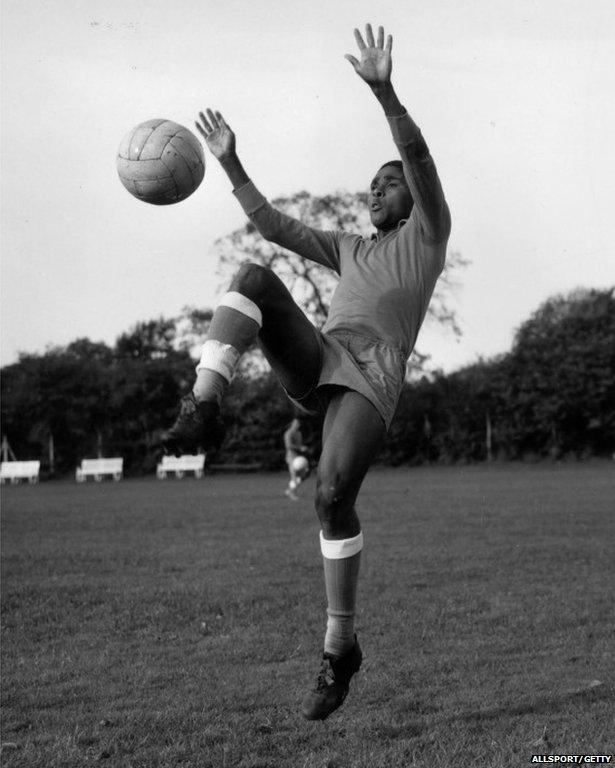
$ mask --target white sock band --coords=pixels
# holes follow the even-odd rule
[[[262,328],[262,313],[258,306],[251,300],[239,292],[231,291],[225,294],[220,301],[218,306],[226,306],[240,312],[255,321]]]
[[[352,538],[340,540],[328,540],[324,538],[322,531],[320,531],[320,540],[321,552],[323,556],[328,559],[341,559],[351,557],[361,551],[363,547],[363,535],[362,531],[356,536]]]
[[[212,370],[218,373],[222,376],[230,383],[232,379],[235,368],[240,357],[239,351],[229,344],[225,344],[213,339],[210,339],[204,342],[200,360],[196,368],[197,374],[200,369],[207,369]]]

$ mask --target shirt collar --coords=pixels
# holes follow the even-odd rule
[[[377,232],[375,232],[370,235],[370,239],[377,242],[380,239]],[[407,223],[408,219],[401,219],[398,224],[396,229],[398,230],[404,225]],[[385,233],[387,234],[382,236],[385,237],[389,234],[394,230],[390,230],[392,231]]]

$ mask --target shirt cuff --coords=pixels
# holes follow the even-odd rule
[[[421,139],[421,133],[419,128],[405,110],[401,116],[386,116],[392,133],[395,144],[402,145],[407,145]]]
[[[252,181],[248,181],[247,183],[235,190],[232,191],[246,214],[250,215],[266,204],[267,200],[258,190]]]

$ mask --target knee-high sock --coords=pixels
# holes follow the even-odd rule
[[[225,390],[231,380],[240,357],[255,339],[262,324],[262,315],[258,306],[250,299],[240,293],[232,291],[225,294],[214,313],[207,338],[202,347],[201,357],[196,369],[197,377],[193,390],[196,401],[215,400],[220,404]]]
[[[356,595],[360,562],[360,555],[363,545],[363,532],[352,538],[341,540],[326,540],[321,531],[320,536],[321,551],[323,556],[325,584],[327,599],[327,625],[324,646],[325,653],[338,657],[342,655],[354,645],[354,624],[356,601]]]

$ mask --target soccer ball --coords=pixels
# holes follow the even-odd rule
[[[310,469],[308,460],[303,456],[298,456],[293,459],[292,463],[292,467],[295,474],[303,478],[307,477]]]
[[[183,126],[169,120],[159,119],[152,119],[139,124],[124,137],[120,145],[117,158],[117,169],[121,182],[132,195],[139,199],[152,204],[161,205],[173,204],[185,199],[195,191],[202,181],[205,170],[205,162],[202,146],[194,134]]]

